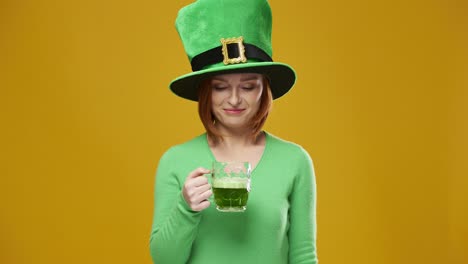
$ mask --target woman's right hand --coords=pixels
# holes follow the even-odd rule
[[[211,186],[208,182],[208,179],[203,175],[211,172],[210,170],[200,167],[189,173],[184,184],[182,192],[185,200],[189,206],[193,211],[201,211],[205,209],[211,205],[208,199],[212,194]]]

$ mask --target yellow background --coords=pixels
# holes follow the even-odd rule
[[[468,6],[466,1],[448,0],[365,0],[273,1],[271,3],[274,19],[273,42],[274,60],[289,63],[297,70],[298,80],[294,90],[276,102],[266,127],[272,133],[303,145],[315,160],[318,189],[318,253],[322,264],[468,263],[468,122]],[[1,100],[0,263],[10,264],[97,263],[150,263],[148,243],[152,218],[154,175],[159,157],[169,146],[189,139],[203,131],[196,112],[196,104],[177,98],[166,87],[172,79],[190,71],[189,65],[174,27],[174,20],[178,9],[191,1],[105,0],[34,1],[1,0],[0,5],[0,96]]]

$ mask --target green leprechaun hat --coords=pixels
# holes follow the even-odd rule
[[[197,101],[198,97],[197,89],[202,80],[211,76],[227,73],[257,73],[264,74],[269,78],[271,90],[274,99],[281,97],[292,88],[297,78],[294,71],[289,65],[272,61],[271,32],[272,18],[270,6],[267,0],[199,0],[182,8],[179,12],[176,21],[176,27],[192,67],[193,72],[179,77],[171,82],[170,89],[177,95],[186,99]]]

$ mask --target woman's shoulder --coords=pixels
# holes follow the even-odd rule
[[[276,163],[281,161],[281,164],[287,164],[293,167],[300,169],[304,169],[307,171],[313,171],[313,161],[307,150],[302,146],[297,143],[287,140],[286,140],[274,135],[266,133],[267,135],[267,139],[270,144],[268,157],[271,161]]]
[[[280,137],[275,135],[268,132],[265,132],[267,139],[269,143],[275,146],[275,148],[284,148],[285,150],[296,151],[305,151],[305,149],[299,144],[295,142],[281,138]]]

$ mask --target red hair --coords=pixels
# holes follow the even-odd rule
[[[222,141],[222,135],[214,125],[215,119],[212,110],[212,94],[211,79],[209,78],[200,83],[198,94],[198,109],[199,115],[209,137],[216,142]],[[251,129],[251,137],[254,141],[260,133],[265,123],[271,109],[273,99],[268,79],[264,76],[263,79],[263,89],[260,100],[260,105],[257,113],[253,116],[248,125]]]

